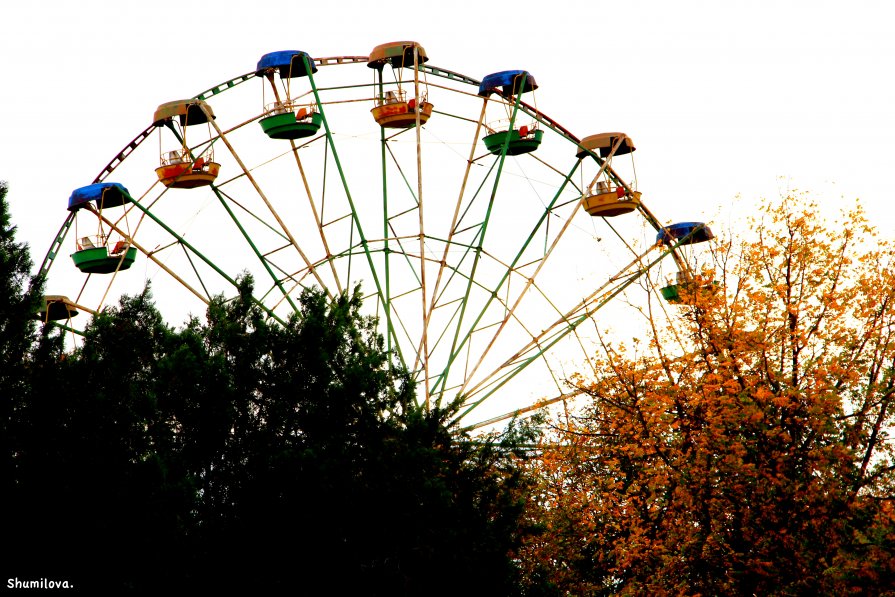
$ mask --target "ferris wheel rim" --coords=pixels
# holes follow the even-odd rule
[[[104,183],[116,170],[150,135],[157,128],[155,122],[135,136],[133,140],[126,144],[100,172],[94,180],[94,183]],[[516,106],[523,113],[534,118],[539,122],[564,138],[576,147],[580,147],[581,140],[554,120],[539,110],[518,98]],[[259,76],[258,72],[252,71],[214,86],[192,97],[198,101],[204,101]],[[473,87],[481,85],[480,81],[459,73],[427,64],[417,64],[416,71],[462,83],[467,84]],[[367,61],[369,57],[353,56],[339,56],[315,59],[316,64],[322,67],[327,66],[353,64]],[[645,206],[638,206],[638,211],[647,223],[660,233],[665,229]],[[41,267],[42,273],[47,274],[58,251],[53,251],[56,244],[55,240]],[[430,237],[420,233],[421,246],[419,259],[423,260],[425,251],[422,245],[423,240]],[[56,240],[61,243],[67,232],[66,224],[64,224]],[[217,130],[218,138],[225,139],[225,133],[213,122],[213,118],[209,118],[211,122]],[[332,263],[333,255],[327,255],[325,259],[315,262],[316,266],[326,263]],[[471,406],[461,417],[468,413],[486,398],[482,398]],[[314,96],[319,99],[318,92],[311,75],[311,84],[314,89]],[[453,244],[449,237],[444,243],[446,251]],[[615,177],[623,184],[623,180],[608,168],[608,174]],[[674,255],[676,247],[672,246],[665,254]],[[327,136],[332,135],[329,131],[328,123],[325,118],[323,122],[327,129]],[[598,158],[592,152],[586,151],[587,157]],[[440,385],[442,394],[446,389],[446,381]],[[425,293],[423,291],[424,313],[426,300]],[[473,389],[480,387],[485,382],[479,382]],[[545,209],[544,218],[549,214],[549,209]],[[150,252],[140,249],[147,257]],[[427,382],[431,379],[427,373],[425,377]],[[436,297],[433,292],[432,299],[433,305]],[[417,127],[417,137],[420,133],[420,127]],[[375,269],[371,263],[371,270],[375,273]],[[296,152],[294,141],[293,143],[293,152]],[[439,268],[439,276],[444,268]],[[382,289],[377,289],[382,297]],[[426,268],[422,266],[421,271],[425,272]],[[258,116],[249,120],[258,120]],[[362,240],[361,245],[365,244],[366,240]],[[443,240],[438,238],[431,237],[435,240]],[[310,268],[315,267],[308,262]],[[288,297],[288,293],[284,292],[284,296]],[[497,186],[497,182],[495,182],[495,193]],[[134,204],[138,203],[131,198]],[[562,319],[567,316],[563,313]],[[361,225],[358,223],[359,231]],[[370,254],[367,251],[368,259]],[[503,285],[502,281],[498,286]],[[387,240],[387,236],[382,238]],[[508,269],[512,269],[512,264]],[[543,262],[546,263],[546,257]],[[325,288],[327,286],[320,284]],[[446,374],[443,379],[447,378]]]

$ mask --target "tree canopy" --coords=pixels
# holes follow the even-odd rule
[[[13,396],[22,393],[24,382],[24,358],[33,343],[36,324],[31,315],[37,310],[42,290],[40,281],[31,277],[32,263],[28,249],[23,243],[15,242],[16,228],[12,223],[7,204],[8,183],[0,180],[0,354],[8,359],[0,369],[0,396]],[[11,403],[5,400],[4,409],[11,407]],[[9,416],[4,416],[3,420],[7,421]]]
[[[25,246],[15,244],[2,201],[2,226],[4,311],[0,323],[5,357],[18,355],[15,379],[4,369],[4,527],[14,552],[3,564],[8,577],[66,579],[85,592],[235,591],[250,594],[454,594],[474,589],[498,595],[519,592],[519,565],[511,558],[521,541],[525,479],[515,464],[514,447],[523,437],[514,431],[499,438],[471,438],[451,424],[453,410],[419,408],[409,374],[391,361],[372,319],[361,315],[360,290],[331,299],[317,289],[302,292],[299,312],[284,324],[270,321],[252,299],[252,279],[242,280],[235,300],[214,299],[203,322],[195,318],[179,330],[167,325],[155,307],[149,289],[95,315],[76,351],[65,350],[60,333],[49,326],[37,337],[31,318],[37,307],[26,285],[30,263]]]
[[[579,416],[557,420],[536,467],[541,476],[540,509],[531,515],[545,524],[545,534],[528,542],[523,556],[532,577],[549,576],[557,586],[576,594],[830,595],[895,593],[895,457],[892,436],[895,387],[895,255],[892,244],[879,239],[857,210],[835,225],[822,222],[816,205],[793,195],[778,204],[767,204],[750,238],[728,239],[715,246],[714,270],[702,271],[667,321],[656,304],[648,314],[654,330],[647,350],[626,350],[606,344],[594,379],[578,378],[576,384],[589,399]],[[722,281],[721,291],[712,291],[711,279]]]

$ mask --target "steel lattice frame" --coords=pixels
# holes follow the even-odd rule
[[[424,85],[436,108],[428,124],[399,130],[378,127],[368,112],[375,95],[398,82],[372,81],[365,56],[315,58],[319,70],[301,82],[306,90],[294,99],[316,104],[324,124],[313,138],[285,141],[266,138],[256,123],[263,115],[256,85],[268,82],[251,71],[193,96],[215,106],[209,135],[189,149],[197,154],[211,144],[222,159],[222,176],[206,189],[168,190],[150,175],[157,155],[146,141],[155,135],[180,144],[178,129],[152,125],[133,137],[92,182],[115,180],[130,188],[130,203],[111,215],[90,207],[77,215],[69,212],[40,269],[48,276],[48,291],[63,268],[76,305],[94,313],[120,292],[134,292],[148,277],[176,281],[173,285],[197,300],[193,313],[216,294],[231,294],[242,271],[255,275],[257,303],[281,322],[295,309],[301,287],[320,286],[333,296],[362,281],[367,311],[378,316],[388,348],[417,376],[421,400],[430,405],[461,397],[464,422],[492,423],[572,395],[557,368],[584,364],[588,348],[581,335],[582,325],[668,255],[686,269],[674,246],[659,246],[648,240],[662,225],[642,203],[636,213],[612,221],[588,216],[580,206],[589,182],[600,173],[627,190],[630,185],[595,153],[576,158],[580,139],[518,96],[510,99],[477,96],[478,80],[424,63],[403,71],[416,98]],[[145,256],[144,277],[132,271],[79,277],[70,264],[52,266],[76,217],[97,218],[106,228],[123,236]],[[513,157],[489,153],[480,142],[493,109],[505,109],[511,121],[525,119],[546,131],[544,145],[533,153]],[[623,261],[596,264],[597,234],[616,239],[615,248],[601,249]],[[562,276],[577,267],[588,269],[573,291]],[[176,292],[156,281],[156,297]],[[483,421],[478,407],[487,401],[494,404]]]

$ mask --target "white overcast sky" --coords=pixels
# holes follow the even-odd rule
[[[885,233],[895,222],[895,150],[895,34],[895,6],[888,2],[770,1],[601,1],[390,3],[352,0],[339,2],[144,2],[51,0],[43,2],[3,2],[0,6],[0,54],[3,66],[0,106],[0,178],[10,183],[13,216],[39,263],[64,217],[70,190],[88,184],[125,143],[146,126],[157,104],[196,93],[250,69],[265,52],[286,49],[305,50],[313,56],[365,55],[379,43],[412,38],[425,46],[433,64],[477,78],[504,69],[529,69],[540,85],[537,107],[579,136],[614,130],[627,132],[636,141],[639,182],[646,203],[665,221],[727,218],[735,195],[742,194],[741,208],[790,186],[810,191],[830,207],[860,198]]]

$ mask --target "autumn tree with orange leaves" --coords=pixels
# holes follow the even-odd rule
[[[722,282],[714,294],[696,284],[665,319],[657,301],[647,311],[653,330],[648,349],[637,354],[606,344],[596,362],[597,376],[574,381],[589,399],[577,415],[557,420],[533,466],[541,482],[538,503],[530,515],[542,523],[543,533],[527,543],[521,555],[530,579],[549,579],[560,593],[582,595],[796,595],[895,594],[895,403],[895,246],[880,240],[857,209],[835,224],[825,223],[805,196],[795,195],[765,207],[749,228],[751,237],[715,242],[711,278]]]

